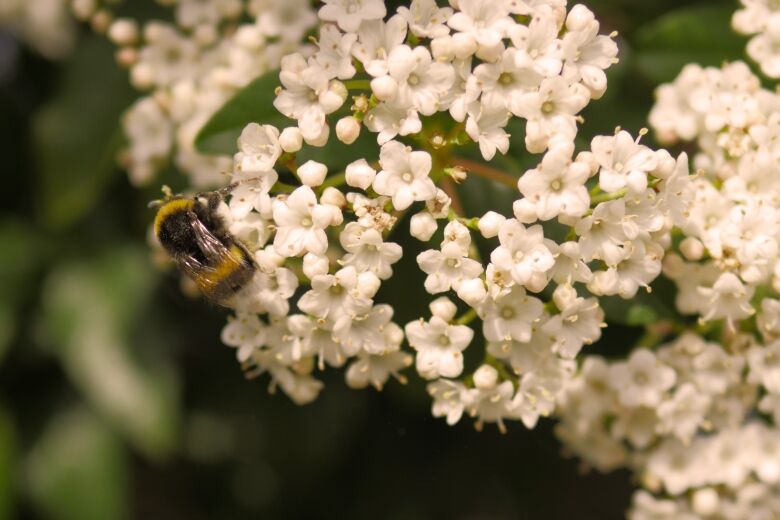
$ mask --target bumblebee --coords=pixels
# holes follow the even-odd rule
[[[224,221],[217,210],[224,197],[236,185],[231,185],[221,190],[199,194],[193,197],[171,194],[169,189],[164,200],[154,203],[158,208],[154,223],[154,232],[160,243],[182,272],[192,279],[207,299],[219,305],[228,306],[233,296],[250,282],[257,268],[251,254],[239,241],[228,232]]]

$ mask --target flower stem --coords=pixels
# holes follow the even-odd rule
[[[517,190],[517,178],[507,173],[502,171],[466,158],[458,157],[452,157],[450,161],[453,165],[460,166],[467,170],[467,171],[476,175],[513,188]]]
[[[465,313],[456,320],[456,324],[461,325],[466,325],[470,324],[473,320],[477,318],[477,313],[475,309],[471,308]]]
[[[335,187],[343,185],[346,181],[346,172],[342,172],[337,174],[327,177],[323,183],[319,186],[317,190],[320,194],[324,192],[326,188],[331,187]]]
[[[273,186],[270,191],[273,192],[288,193],[292,193],[296,188],[296,186],[291,185],[281,182],[276,182]]]
[[[627,190],[625,188],[612,193],[604,193],[591,197],[591,205],[596,205],[603,202],[606,202],[622,198],[627,194]]]

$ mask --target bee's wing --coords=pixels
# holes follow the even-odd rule
[[[191,223],[195,236],[197,244],[206,258],[213,262],[221,260],[227,255],[234,256],[222,242],[212,234],[209,230],[197,217],[194,213],[191,213]]]
[[[226,286],[224,282],[229,278],[239,272],[252,272],[247,270],[246,259],[215,237],[193,213],[192,226],[198,246],[206,258],[203,262],[192,256],[186,256],[177,260],[183,272],[192,279],[206,296],[216,301],[220,301],[225,295]]]

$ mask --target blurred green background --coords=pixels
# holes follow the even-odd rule
[[[218,341],[226,312],[182,295],[175,273],[159,273],[145,240],[152,214],[146,203],[158,196],[162,182],[182,188],[183,178],[171,170],[146,190],[132,188],[113,158],[123,141],[118,118],[135,96],[104,39],[82,26],[76,52],[61,63],[48,62],[0,31],[0,170],[2,174],[0,221],[0,517],[73,520],[149,518],[188,519],[225,518],[460,518],[620,519],[628,506],[633,483],[627,471],[604,475],[583,472],[577,460],[564,457],[547,419],[531,432],[513,423],[505,436],[490,427],[478,434],[468,418],[453,428],[430,416],[430,401],[416,376],[406,388],[392,381],[383,392],[348,390],[340,370],[325,374],[326,388],[315,403],[299,408],[285,397],[266,393],[267,379],[245,382],[232,351]],[[579,141],[586,146],[593,134],[611,133],[617,124],[633,132],[645,125],[654,86],[672,79],[686,62],[716,65],[742,56],[745,40],[730,33],[729,20],[735,2],[659,0],[594,0],[588,3],[602,23],[602,32],[619,31],[620,63],[611,69],[608,95],[588,107]],[[423,283],[413,261],[420,245],[402,240],[406,253],[395,279],[386,284],[378,300],[396,304],[399,324],[426,313],[425,302],[410,299],[406,288]],[[604,339],[588,351],[622,357],[641,331],[625,305],[613,305]],[[476,215],[497,204],[508,211],[513,193],[480,183],[471,184],[466,208]],[[506,160],[505,167],[534,164],[538,158],[519,155]],[[146,17],[164,12],[133,0],[131,8]],[[515,154],[521,150],[522,135],[513,137]],[[652,301],[641,306],[654,317]]]

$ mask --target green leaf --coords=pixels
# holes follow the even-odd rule
[[[652,283],[650,293],[641,287],[633,298],[626,300],[618,296],[600,297],[599,301],[605,313],[605,321],[610,324],[616,324],[632,326],[646,325],[661,320],[673,320],[679,322],[685,321],[679,314],[674,307],[676,288],[673,282],[665,278],[659,278]]]
[[[196,149],[204,154],[233,155],[237,150],[236,142],[245,126],[253,122],[260,124],[268,124],[281,128],[296,124],[294,120],[288,118],[279,113],[273,105],[275,90],[279,84],[279,70],[274,70],[259,77],[234,95],[221,109],[217,111],[198,133],[195,140]],[[374,134],[363,131],[357,140],[349,146],[341,142],[332,135],[324,147],[305,146],[296,154],[297,164],[302,164],[308,160],[313,160],[325,164],[332,173],[341,172],[355,157],[378,158],[379,148]],[[335,121],[349,113],[349,103],[345,103],[337,112],[329,116],[329,120]]]
[[[657,321],[658,320],[658,316],[656,312],[652,307],[640,304],[636,304],[629,307],[626,319],[626,324],[632,326],[639,326],[648,325]]]
[[[657,83],[670,81],[676,77],[684,66],[689,63],[697,63],[704,66],[719,66],[725,61],[741,59],[744,53],[745,40],[731,30],[730,20],[734,10],[733,5],[714,5],[704,4],[675,10],[655,20],[638,31],[636,54],[634,58],[638,69],[650,79]]]
[[[65,73],[57,95],[36,114],[32,124],[33,142],[39,162],[37,166],[40,178],[39,188],[36,194],[38,212],[43,224],[52,229],[62,229],[71,226],[90,211],[100,199],[113,175],[119,175],[114,160],[122,139],[120,116],[134,96],[127,80],[126,73],[114,64],[112,46],[98,35],[86,37],[64,68]]]
[[[129,517],[128,504],[127,460],[121,443],[107,426],[85,408],[78,408],[61,414],[52,420],[41,437],[33,446],[25,465],[27,486],[33,502],[47,518],[58,520],[86,520],[123,519]]]
[[[173,450],[176,441],[178,420],[176,384],[172,372],[159,360],[142,364],[133,354],[132,332],[144,326],[139,322],[139,315],[151,296],[152,280],[145,253],[135,249],[111,249],[92,260],[60,265],[52,274],[44,286],[43,324],[48,339],[58,347],[56,351],[71,381],[101,413],[138,448],[152,458],[161,458]]]
[[[219,109],[200,130],[195,139],[195,146],[198,151],[208,154],[223,154],[232,155],[236,150],[236,141],[244,127],[251,122],[256,122],[260,124],[270,124],[278,127],[289,126],[291,120],[279,113],[273,105],[275,97],[275,90],[279,84],[279,70],[274,70],[263,75],[254,80],[238,92]]]

